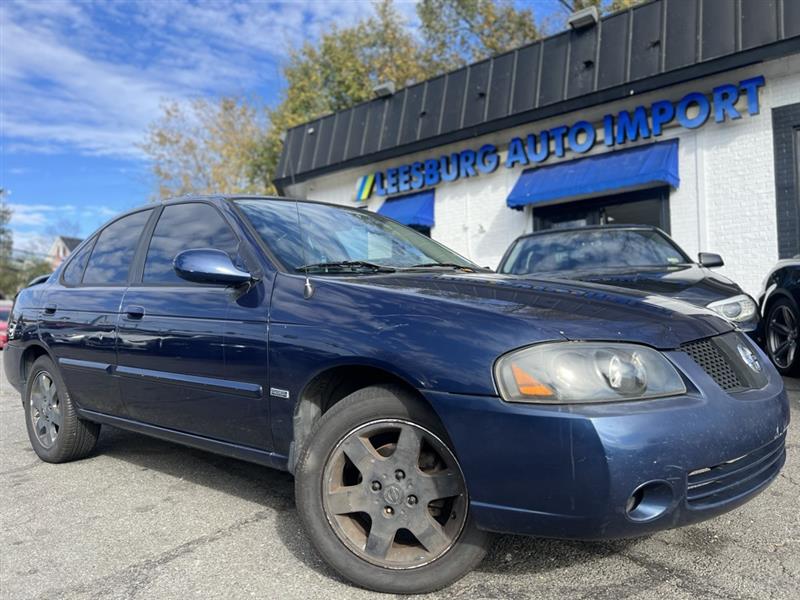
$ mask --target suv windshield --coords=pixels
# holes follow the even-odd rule
[[[614,229],[595,229],[572,231],[555,231],[523,238],[518,241],[501,267],[501,273],[523,274],[577,270],[591,270],[638,267],[660,267],[691,263],[690,259],[666,237],[656,230]]]
[[[314,203],[256,199],[240,199],[235,201],[255,228],[276,258],[289,270],[299,270],[305,267],[317,271],[330,272],[355,271],[374,272],[391,268],[424,268],[441,266],[477,268],[474,264],[427,237],[405,226],[367,211]]]

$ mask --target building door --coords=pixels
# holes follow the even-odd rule
[[[631,224],[656,226],[669,233],[669,212],[668,207],[669,187],[658,188],[594,198],[539,208],[533,207],[534,230],[580,227],[589,225],[612,224]]]

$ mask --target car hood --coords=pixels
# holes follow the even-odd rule
[[[347,279],[354,285],[405,294],[408,311],[414,311],[413,305],[421,301],[455,304],[461,309],[489,312],[532,325],[531,333],[537,329],[540,333],[528,340],[525,326],[520,327],[520,345],[540,341],[545,332],[551,339],[623,341],[642,343],[661,348],[674,348],[686,342],[730,331],[732,326],[712,312],[688,303],[649,293],[621,289],[596,283],[543,279],[488,273],[456,273],[427,272],[423,273],[398,273]],[[491,335],[492,331],[476,331],[475,335]],[[470,327],[472,323],[465,321],[462,326]],[[461,313],[466,319],[469,313]]]
[[[617,268],[588,271],[578,270],[556,272],[536,275],[537,278],[556,279],[565,279],[609,285],[670,297],[704,307],[711,302],[744,293],[739,286],[727,278],[706,268],[694,264],[652,268]]]

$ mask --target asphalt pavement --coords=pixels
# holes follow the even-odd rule
[[[30,448],[19,397],[0,373],[0,598],[104,599],[267,598],[293,599],[373,598],[379,595],[351,587],[323,563],[304,536],[294,506],[292,477],[283,473],[104,426],[95,454],[82,461],[60,465],[42,463]],[[653,598],[800,599],[800,426],[796,417],[789,430],[787,463],[778,479],[764,492],[743,507],[708,522],[639,539],[599,543],[555,541],[499,535],[485,562],[464,580],[428,598],[593,599]],[[800,408],[800,380],[786,379],[795,415]]]

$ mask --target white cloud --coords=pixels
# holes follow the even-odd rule
[[[24,212],[15,213],[10,220],[10,225],[14,230],[22,227],[34,227],[47,224],[49,220],[46,214],[39,212],[26,211]]]
[[[29,236],[34,234],[43,235],[51,238],[56,235],[80,235],[80,232],[86,233],[84,225],[88,223],[90,231],[101,222],[119,214],[120,210],[101,205],[91,205],[28,203],[9,203],[8,205],[12,212],[10,223],[11,228],[15,235]]]
[[[46,204],[27,204],[11,203],[8,205],[12,212],[10,223],[11,229],[30,228],[34,228],[48,225],[56,214],[60,214],[75,210],[74,206],[65,206]]]
[[[14,252],[19,252],[41,257],[44,257],[47,253],[54,240],[53,236],[43,234],[29,231],[12,231]]]
[[[5,2],[0,9],[0,84],[2,99],[0,122],[4,151],[68,152],[138,159],[143,158],[136,144],[142,140],[147,127],[160,113],[160,104],[165,100],[185,101],[194,97],[252,93],[255,89],[274,94],[280,84],[280,69],[290,49],[318,36],[320,32],[334,24],[351,24],[372,8],[370,1],[300,1],[267,3],[254,0],[188,2],[172,0],[94,3],[62,0],[34,2]],[[397,7],[406,15],[413,16],[414,2],[400,2]]]

